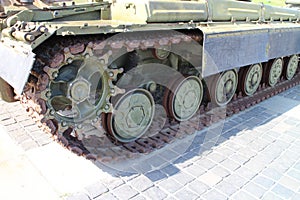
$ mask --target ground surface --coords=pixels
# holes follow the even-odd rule
[[[71,153],[52,140],[50,136],[42,132],[26,114],[18,103],[8,104],[0,101],[0,199],[66,199],[70,200],[107,199],[205,199],[210,200],[219,199],[267,199],[271,200],[280,199],[300,200],[300,85],[284,92],[209,128],[169,145],[161,150],[162,154],[154,153],[145,156],[141,159],[136,159],[128,163],[135,164],[137,171],[124,171],[126,163],[122,161],[108,166],[102,163],[88,161]]]

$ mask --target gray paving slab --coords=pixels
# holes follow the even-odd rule
[[[0,101],[0,150],[0,199],[77,199],[81,200],[90,199],[183,199],[271,199],[286,199],[299,200],[300,194],[300,85],[263,102],[207,129],[182,139],[144,157],[125,163],[120,162],[111,167],[98,162],[91,162],[75,155],[56,143],[49,135],[45,135],[21,109],[17,103],[9,104]],[[131,166],[138,167],[137,172],[122,171],[122,166]]]

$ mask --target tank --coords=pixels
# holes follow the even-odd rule
[[[131,144],[147,136],[152,138],[152,146],[157,146],[163,137],[155,138],[155,134],[163,129],[165,123],[183,123],[192,119],[197,115],[204,112],[201,107],[210,106],[223,108],[235,101],[237,94],[241,99],[250,98],[255,95],[262,85],[265,90],[275,87],[281,81],[291,82],[297,74],[300,48],[300,26],[299,21],[300,11],[294,9],[277,7],[246,1],[222,0],[195,1],[161,0],[115,0],[111,1],[95,0],[91,1],[79,0],[72,1],[52,0],[1,0],[0,27],[1,32],[0,57],[1,96],[5,100],[10,101],[19,100],[37,122],[67,145],[66,137],[70,137],[79,142],[85,137],[86,125],[92,125],[104,133],[112,141],[117,144]],[[152,125],[158,121],[161,125]]]

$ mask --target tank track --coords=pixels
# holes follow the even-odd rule
[[[29,113],[32,118],[37,122],[44,131],[52,134],[54,139],[73,152],[90,160],[97,160],[103,162],[109,162],[138,157],[142,154],[148,154],[167,145],[175,141],[179,138],[183,138],[207,127],[212,124],[238,113],[262,101],[271,97],[300,83],[300,74],[296,74],[291,81],[282,80],[274,87],[267,87],[264,83],[260,85],[258,91],[252,96],[243,96],[241,92],[237,93],[229,104],[224,108],[218,107],[213,109],[213,105],[209,102],[205,105],[202,104],[197,114],[189,120],[184,122],[179,122],[169,119],[164,126],[162,130],[155,135],[146,138],[142,138],[130,143],[119,143],[110,135],[102,125],[106,123],[99,119],[91,121],[91,126],[85,127],[84,130],[79,130],[79,134],[74,134],[73,127],[69,126],[64,127],[51,117],[45,101],[41,97],[45,92],[49,83],[49,74],[47,70],[55,68],[65,62],[71,57],[85,53],[87,48],[101,48],[102,42],[105,38],[94,37],[88,38],[77,38],[74,40],[58,40],[55,46],[50,49],[47,43],[37,51],[43,52],[38,57],[25,91],[21,98],[21,102]],[[136,40],[129,42],[123,41],[107,44],[114,48],[121,48],[125,45],[129,51],[142,45],[146,45],[153,48],[156,42],[179,42],[166,36],[154,36],[158,39],[148,43]],[[191,34],[191,37],[197,41],[201,41],[201,37]],[[159,122],[154,121],[152,129],[156,127]],[[188,41],[188,38],[182,38],[178,37],[177,40],[180,39]]]

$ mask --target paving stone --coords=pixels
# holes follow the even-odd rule
[[[230,139],[232,137],[238,135],[236,134],[240,132],[240,129],[236,128],[232,128],[234,129],[231,129],[228,131],[224,133],[223,132],[221,136],[225,138]]]
[[[189,189],[184,188],[180,190],[174,194],[175,197],[179,199],[188,199],[190,200],[197,199],[198,195],[195,193],[189,190]]]
[[[240,188],[244,186],[248,181],[248,180],[236,174],[233,174],[229,176],[224,179],[225,180],[230,183],[230,184],[236,186],[234,187]]]
[[[215,152],[213,152],[207,155],[207,157],[211,160],[216,163],[218,163],[226,159],[227,158],[222,155],[222,154]]]
[[[170,193],[173,193],[177,191],[181,188],[183,187],[183,185],[175,180],[170,178],[165,180],[164,180],[160,182],[159,181],[158,187]]]
[[[208,192],[201,196],[201,198],[208,200],[217,200],[226,199],[226,196],[218,191],[214,189],[213,189],[209,191]]]
[[[226,142],[225,145],[229,148],[233,150],[235,152],[244,147],[245,146],[243,146],[239,144],[234,140],[235,141],[230,141],[230,140]]]
[[[66,200],[90,200],[89,196],[87,194],[81,193],[77,193],[75,194],[74,194],[70,196],[67,197]]]
[[[227,196],[231,196],[233,194],[240,189],[230,183],[226,181],[222,181],[216,185],[215,188],[222,192],[223,193]]]
[[[129,200],[147,200],[147,198],[146,197],[141,195],[140,193],[139,195],[135,196]]]
[[[244,166],[241,167],[235,171],[235,173],[248,180],[250,180],[257,175],[257,172],[254,171]]]
[[[186,158],[182,156],[180,157],[171,163],[173,164],[179,168],[181,169],[191,165],[194,163],[190,161]]]
[[[212,168],[216,165],[216,163],[206,158],[202,158],[200,159],[195,163],[200,166],[206,170],[208,170]]]
[[[94,200],[119,200],[111,193],[106,193],[102,195],[95,198]]]
[[[257,199],[248,193],[242,190],[241,190],[239,191],[233,195],[232,194],[232,199],[239,200],[255,200]]]
[[[235,154],[234,154],[231,156],[229,158],[236,162],[240,165],[244,165],[247,161],[248,162],[250,158],[248,158],[242,155],[238,152]]]
[[[106,192],[108,192],[108,188],[101,183],[99,182],[97,183],[96,183],[92,185],[85,188],[90,197],[93,198],[97,197]]]
[[[232,156],[235,152],[232,150],[226,147],[222,146],[219,148],[214,149],[214,151],[222,155],[226,158]]]
[[[300,193],[298,193],[294,194],[291,198],[291,200],[299,200],[300,198]]]
[[[132,187],[140,192],[145,190],[153,186],[154,185],[153,182],[143,175],[141,175],[137,177],[128,182]]]
[[[201,181],[211,187],[215,185],[221,181],[222,179],[221,177],[211,172],[206,172],[206,173],[200,176],[197,180]]]
[[[280,184],[276,184],[274,188],[271,190],[275,193],[285,199],[288,199],[293,196],[293,191]]]
[[[254,171],[259,172],[263,170],[266,166],[266,164],[260,159],[256,159],[255,157],[251,159],[246,163],[245,162],[244,166]]]
[[[183,169],[182,171],[191,175],[194,177],[198,177],[205,173],[207,171],[201,167],[201,166],[193,164],[194,165],[191,165]]]
[[[178,200],[178,199],[172,196],[169,196],[164,199],[165,200]]]
[[[104,182],[104,183],[109,190],[112,190],[119,186],[124,184],[125,182],[121,179],[117,178],[113,178],[109,180]]]
[[[39,146],[35,141],[29,140],[25,140],[27,141],[23,141],[21,144],[21,146],[25,151],[39,147]]]
[[[262,175],[260,175],[256,176],[253,180],[253,182],[254,182],[266,189],[268,189],[272,187],[275,183],[274,181],[267,177]]]
[[[123,185],[117,188],[112,191],[113,195],[120,199],[128,199],[133,197],[139,193],[131,187],[127,185]]]
[[[282,175],[281,173],[277,171],[278,170],[270,167],[262,171],[262,175],[263,174],[271,179],[275,180],[279,180],[282,176]]]
[[[202,182],[198,180],[194,180],[194,181],[188,184],[188,188],[197,194],[200,195],[206,192],[209,188],[207,185]]]
[[[148,197],[152,197],[150,198],[155,199],[159,200],[163,199],[167,197],[167,194],[159,188],[155,186],[153,187],[152,187],[143,192],[144,195]]]
[[[290,145],[289,149],[286,150],[283,155],[284,156],[284,160],[283,158],[284,162],[286,159],[289,163],[290,164],[295,165],[293,164],[297,164],[297,163],[300,159],[300,154],[296,153],[299,151],[296,152],[292,151],[290,147],[291,147]]]
[[[298,127],[291,127],[289,130],[285,131],[285,135],[286,134],[294,138],[295,139],[299,138],[300,130],[300,128]]]
[[[229,159],[227,159],[220,163],[220,165],[227,169],[231,171],[234,171],[240,167],[240,164],[236,162],[231,159],[227,158]]]
[[[167,175],[163,173],[163,172],[159,170],[154,170],[156,171],[149,172],[144,175],[149,178],[152,182],[160,181],[168,177],[167,176]]]
[[[191,182],[196,178],[186,173],[182,172],[181,172],[179,173],[178,173],[172,176],[172,179],[176,179],[175,180],[183,185],[185,185]]]
[[[255,156],[257,153],[250,149],[246,147],[241,149],[237,152],[240,154],[245,157],[249,159]]]
[[[279,181],[280,184],[288,188],[289,189],[294,190],[292,191],[297,192],[298,188],[300,188],[300,181],[295,180],[297,179],[291,178],[288,176],[283,176]]]
[[[164,159],[168,161],[171,161],[178,158],[178,157],[181,155],[177,153],[168,149],[164,150],[162,153],[158,154]]]
[[[297,162],[294,167],[296,169],[300,171],[300,162]]]
[[[287,172],[288,175],[299,181],[300,181],[300,171],[298,170],[296,170],[292,169],[291,171]]]
[[[180,172],[180,169],[179,169],[175,166],[171,164],[161,169],[161,171],[167,175],[168,176],[172,176]]]
[[[267,190],[263,188],[257,184],[252,182],[250,182],[246,184],[242,189],[246,190],[247,192],[251,194],[255,197],[259,199],[263,196],[266,191]]]
[[[151,157],[150,158],[145,160],[144,162],[148,164],[152,169],[160,168],[162,166],[166,165],[168,163],[167,160],[166,160],[161,157],[157,155]]]
[[[210,170],[210,171],[218,176],[222,177],[223,178],[229,175],[230,173],[230,171],[229,171],[223,167],[219,165],[216,166]]]

